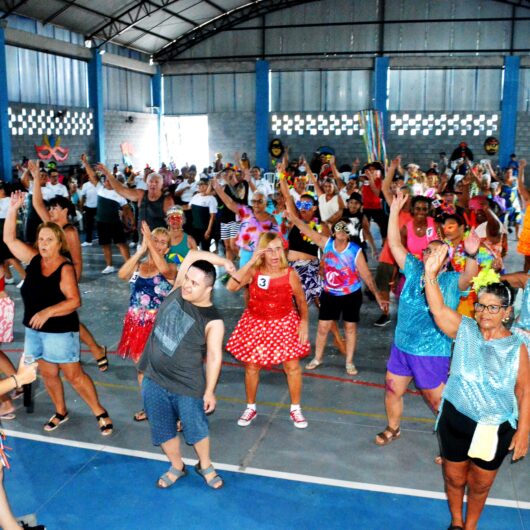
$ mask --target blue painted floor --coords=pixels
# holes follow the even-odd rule
[[[39,522],[46,524],[49,530],[129,529],[142,530],[186,528],[191,529],[341,529],[350,528],[377,529],[446,529],[450,520],[445,501],[319,485],[224,471],[225,487],[220,491],[210,491],[193,469],[170,490],[161,490],[155,487],[155,481],[169,466],[163,462],[11,437],[7,442],[12,449],[12,470],[6,472],[6,488],[14,511],[17,515],[36,512]],[[480,526],[481,530],[530,528],[530,511],[486,506]]]

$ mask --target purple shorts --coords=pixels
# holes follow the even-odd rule
[[[387,370],[393,374],[400,376],[406,376],[413,377],[417,388],[426,390],[436,388],[443,383],[445,384],[448,378],[450,363],[450,357],[436,356],[420,356],[409,354],[401,350],[393,343],[391,349],[390,357],[387,364]]]

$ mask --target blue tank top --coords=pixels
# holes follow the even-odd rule
[[[521,308],[518,320],[513,324],[514,327],[530,331],[530,278],[526,283],[523,293]]]
[[[499,425],[507,421],[515,429],[518,416],[518,406],[515,394],[515,386],[517,378],[522,340],[519,336],[513,335],[488,341],[484,339],[477,322],[473,319],[463,316],[456,339],[450,370],[450,375],[443,393],[443,399],[451,402],[458,411],[475,421],[489,425]]]
[[[336,251],[333,238],[329,238],[326,244],[323,252],[324,274],[324,290],[328,293],[335,296],[343,296],[354,292],[360,289],[362,284],[360,276],[356,268],[355,262],[358,254],[361,249],[357,244],[350,242],[342,252]]]

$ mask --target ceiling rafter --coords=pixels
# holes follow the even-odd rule
[[[224,14],[228,12],[217,4],[210,0],[204,0],[205,3],[216,9],[221,13]]]
[[[4,14],[0,17],[0,19],[5,19],[19,8],[21,7],[29,1],[27,0],[5,0],[4,4],[5,4]]]
[[[87,37],[102,39],[98,46],[99,47],[112,40],[126,31],[134,27],[137,30],[163,39],[169,41],[170,39],[161,36],[149,30],[144,29],[137,26],[138,23],[148,18],[155,13],[162,10],[175,3],[180,0],[159,0],[162,4],[157,4],[153,2],[143,0],[138,2],[131,7],[117,15],[108,22],[100,26]]]
[[[311,3],[320,0],[255,0],[255,1],[234,9],[207,22],[196,27],[177,38],[171,43],[167,45],[154,55],[154,60],[161,63],[169,61],[176,58],[185,51],[192,47],[216,34],[229,29],[241,23],[251,19],[263,16],[269,13],[307,3]]]
[[[166,7],[162,8],[163,13],[164,12],[189,24],[194,27],[198,26],[198,22],[192,20],[180,14],[168,9],[169,8]],[[148,1],[151,5],[156,6],[152,1]]]
[[[67,0],[69,1],[65,1],[65,5],[64,5],[59,9],[46,18],[42,23],[45,25],[49,23],[57,17],[64,13],[67,10],[74,5],[77,1],[78,0]]]

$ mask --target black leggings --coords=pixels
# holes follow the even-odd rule
[[[480,468],[487,470],[497,470],[508,453],[508,449],[511,443],[515,430],[508,422],[501,424],[498,431],[498,446],[494,459],[488,462],[481,459],[468,457],[468,453],[477,423],[473,420],[461,413],[448,401],[444,401],[443,407],[439,421],[437,430],[440,447],[441,456],[451,462],[462,462],[470,460]]]

